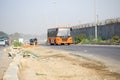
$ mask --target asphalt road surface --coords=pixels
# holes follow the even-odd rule
[[[42,45],[42,46],[54,49],[64,50],[68,51],[72,54],[80,56],[85,56],[83,57],[91,58],[91,59],[100,61],[104,63],[108,66],[112,68],[117,68],[115,69],[120,71],[120,46],[104,46],[90,45],[68,45],[70,46],[66,45],[60,45],[62,46],[58,45],[54,46],[53,44],[53,46],[47,45]]]

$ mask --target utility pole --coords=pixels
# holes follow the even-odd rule
[[[97,19],[96,6],[96,0],[94,0],[94,10],[95,22],[95,38],[97,41]]]

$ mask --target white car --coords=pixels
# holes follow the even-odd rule
[[[0,46],[5,46],[6,45],[6,41],[4,39],[0,39]]]

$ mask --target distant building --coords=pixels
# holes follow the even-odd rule
[[[24,43],[24,39],[23,38],[19,38],[19,42]]]

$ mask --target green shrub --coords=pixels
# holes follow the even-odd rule
[[[90,40],[86,38],[87,39],[83,39],[83,43],[90,43]]]
[[[100,43],[105,41],[103,40],[99,35],[97,39],[93,37],[89,39],[89,43]]]
[[[90,41],[87,39],[83,39],[79,42],[77,43],[81,44],[85,43],[83,44],[88,44]]]
[[[15,47],[20,47],[24,45],[20,42],[16,41],[13,42],[13,43],[14,48]]]
[[[95,43],[101,43],[105,41],[101,39],[103,38],[99,37],[97,39],[92,36],[88,39],[85,34],[81,34],[77,36],[76,36],[74,41],[76,44],[80,43],[81,44],[86,43],[84,44]]]
[[[120,37],[116,35],[112,37],[110,41],[112,43],[120,43]]]
[[[96,38],[98,39],[95,38],[91,41],[95,43],[99,43],[103,42],[102,38],[100,37]]]
[[[74,40],[75,45],[76,44],[84,42],[85,38],[86,40],[86,35],[85,34],[81,34],[77,36],[76,36]]]
[[[97,40],[98,44],[100,42],[103,42],[102,38],[100,37],[98,37]]]

